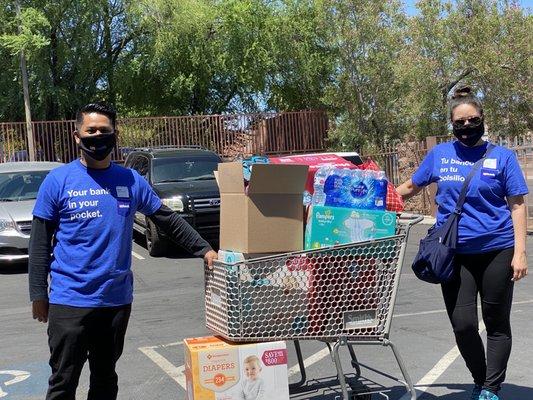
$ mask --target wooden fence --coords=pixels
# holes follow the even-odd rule
[[[121,161],[134,148],[198,145],[214,151],[224,157],[232,158],[254,154],[285,154],[322,151],[326,147],[325,143],[329,126],[327,114],[322,111],[299,111],[295,112],[230,115],[208,115],[118,119],[117,126],[119,133],[119,144],[114,155],[115,161]],[[69,162],[79,155],[72,133],[75,129],[75,121],[41,121],[33,122],[35,160]],[[28,160],[28,144],[25,122],[0,123],[0,162]]]

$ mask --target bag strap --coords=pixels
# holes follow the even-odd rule
[[[473,177],[484,161],[495,147],[493,144],[489,143],[485,152],[482,158],[475,163],[466,179],[465,180],[462,187],[461,192],[454,211],[455,214],[461,214],[462,210],[466,197],[467,190],[470,183]]]

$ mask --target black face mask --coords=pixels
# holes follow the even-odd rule
[[[100,161],[104,160],[111,152],[114,148],[116,144],[116,135],[113,133],[106,133],[104,134],[93,135],[86,137],[80,137],[80,141],[79,146],[87,155],[95,160]]]
[[[475,124],[461,125],[454,123],[452,124],[454,136],[462,143],[467,146],[472,147],[481,139],[484,134],[484,122],[482,118],[479,123]]]

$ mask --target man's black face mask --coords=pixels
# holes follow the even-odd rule
[[[116,144],[116,136],[114,132],[109,133],[101,133],[97,135],[93,135],[85,137],[80,137],[80,141],[79,146],[88,156],[98,161],[102,161],[111,153],[114,148]]]

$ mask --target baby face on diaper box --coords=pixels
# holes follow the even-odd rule
[[[285,342],[280,341],[276,342],[245,344],[230,344],[216,337],[184,339],[186,360],[187,400],[289,400],[287,365],[287,352]]]
[[[319,206],[313,206],[310,215],[306,233],[305,248],[310,249],[363,241],[391,236],[395,234],[396,224],[396,214],[391,212],[337,207]]]

